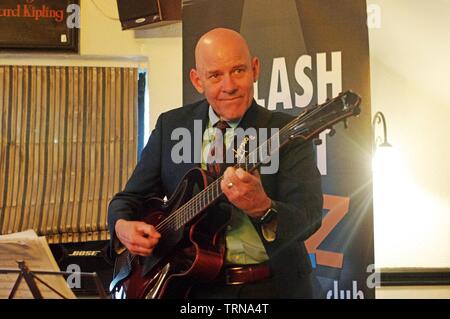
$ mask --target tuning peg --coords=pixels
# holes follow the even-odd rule
[[[347,129],[348,127],[348,123],[347,119],[344,119],[344,128]]]
[[[319,138],[315,138],[313,141],[313,143],[317,146],[321,145],[322,144],[322,140]]]
[[[327,134],[331,137],[334,136],[336,134],[336,130],[334,128],[330,128],[330,132]]]

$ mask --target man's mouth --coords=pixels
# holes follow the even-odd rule
[[[237,100],[243,98],[240,96],[238,96],[236,97],[224,99],[218,99],[221,101],[232,101]]]

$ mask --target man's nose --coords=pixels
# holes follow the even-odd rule
[[[237,91],[237,87],[235,82],[233,78],[230,74],[226,74],[223,79],[222,88],[223,91],[229,94],[232,94],[236,92]]]

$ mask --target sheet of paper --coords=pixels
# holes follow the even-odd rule
[[[47,243],[45,237],[39,237],[32,229],[24,232],[0,236],[0,269],[19,269],[17,262],[20,260],[25,261],[26,265],[30,271],[60,271]],[[67,298],[76,298],[65,279],[63,275],[42,275],[38,274],[34,275]],[[19,275],[18,273],[10,274],[6,274],[0,271],[0,298],[8,298],[13,287]],[[61,297],[43,284],[37,280],[35,281],[44,299],[53,299]],[[23,278],[14,298],[33,298],[26,282]]]

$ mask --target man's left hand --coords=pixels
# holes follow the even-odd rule
[[[271,200],[264,191],[258,171],[254,170],[251,174],[240,168],[236,169],[232,167],[228,167],[225,171],[221,183],[221,189],[230,202],[235,206],[242,210],[251,217],[256,218],[261,217],[271,206]]]

